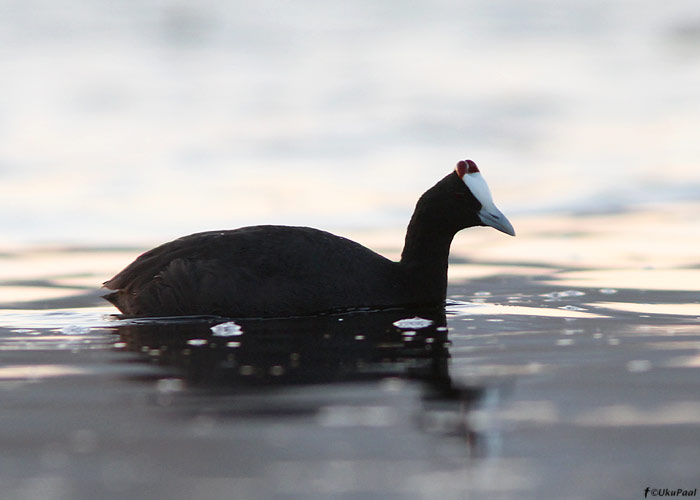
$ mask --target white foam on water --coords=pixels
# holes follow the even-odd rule
[[[403,319],[394,322],[393,325],[399,328],[403,329],[412,330],[425,328],[433,324],[433,321],[431,320],[418,317]]]
[[[240,325],[232,321],[224,323],[222,323],[214,326],[210,328],[213,333],[213,336],[224,337],[240,336],[244,333]]]

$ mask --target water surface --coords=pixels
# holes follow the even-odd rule
[[[696,487],[699,460],[697,380],[700,367],[700,280],[696,254],[698,207],[686,205],[648,212],[574,218],[540,217],[521,220],[516,240],[477,228],[458,235],[453,246],[448,304],[444,310],[400,310],[272,321],[237,321],[238,327],[210,328],[226,319],[123,320],[99,298],[97,285],[138,253],[136,249],[36,247],[6,251],[0,262],[8,277],[0,286],[0,386],[3,390],[1,476],[8,498],[215,498],[236,493],[235,498],[578,498],[641,497],[644,487]],[[354,236],[391,256],[399,251],[392,233],[364,232]],[[640,245],[642,227],[674,239]],[[400,321],[416,317],[431,321],[402,327]]]

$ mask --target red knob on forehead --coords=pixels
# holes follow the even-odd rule
[[[467,173],[468,167],[467,163],[465,161],[461,160],[457,163],[455,170],[456,172],[459,176],[461,179]]]
[[[467,173],[474,173],[479,172],[479,170],[475,162],[471,160],[466,160],[466,162],[468,166]]]
[[[462,179],[465,174],[470,174],[475,173],[480,171],[474,161],[470,160],[460,160],[457,164],[455,170]]]

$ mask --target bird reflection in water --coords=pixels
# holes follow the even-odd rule
[[[322,399],[281,409],[274,400],[280,390],[315,385],[333,388],[336,396],[353,382],[420,383],[420,405],[415,410],[415,422],[423,431],[458,436],[466,440],[471,451],[480,454],[480,438],[469,423],[468,412],[478,407],[487,390],[482,387],[459,387],[449,375],[449,343],[445,310],[441,307],[425,309],[395,309],[379,311],[357,311],[341,314],[283,319],[237,319],[233,322],[219,317],[130,318],[118,327],[121,348],[143,353],[144,359],[174,369],[176,378],[167,379],[168,383],[221,396],[240,395],[262,397],[251,406],[249,397],[241,406],[231,402],[216,416],[243,417],[267,415],[314,414],[323,406]],[[416,317],[424,321],[408,321]]]

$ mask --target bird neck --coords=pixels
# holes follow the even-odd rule
[[[432,209],[432,205],[421,198],[409,223],[400,263],[420,290],[420,292],[432,301],[443,301],[446,295],[448,260],[451,243],[457,230],[440,216],[440,212]]]
[[[421,271],[446,273],[450,248],[455,232],[446,230],[440,227],[427,226],[414,216],[409,224],[406,236],[404,248],[401,255],[401,264]]]

